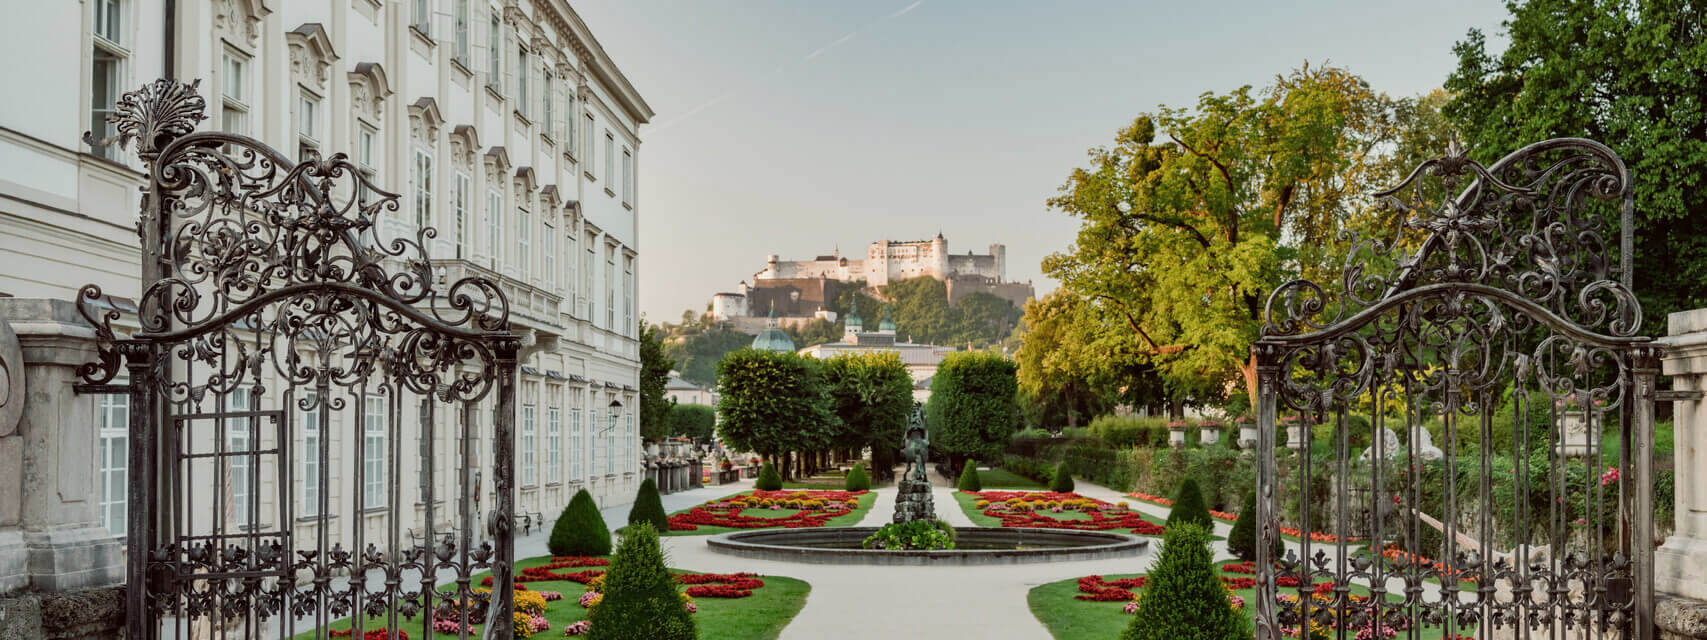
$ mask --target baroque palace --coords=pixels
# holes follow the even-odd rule
[[[146,182],[136,152],[98,144],[121,94],[161,76],[192,82],[208,103],[204,127],[248,136],[300,159],[344,153],[378,186],[400,194],[398,210],[381,214],[377,240],[413,237],[425,225],[438,229],[427,250],[442,281],[481,275],[498,283],[510,306],[511,329],[523,338],[514,420],[517,514],[554,514],[582,487],[603,503],[628,501],[639,484],[637,287],[640,129],[654,113],[565,0],[89,0],[16,4],[0,27],[15,93],[0,110],[0,354],[14,380],[29,378],[30,407],[0,403],[0,594],[24,588],[64,589],[111,584],[119,578],[126,521],[127,396],[73,387],[72,367],[92,356],[90,330],[71,306],[80,286],[95,283],[112,298],[118,332],[135,331],[139,286],[138,191]],[[267,529],[289,519],[302,539],[373,540],[395,527],[414,535],[426,528],[424,496],[442,504],[465,459],[473,476],[492,468],[492,405],[473,412],[472,424],[423,429],[424,418],[450,424],[450,412],[368,398],[346,402],[325,420],[304,411],[283,427],[300,468],[248,470],[240,459],[225,469],[224,495],[202,489],[185,512],[220,512],[243,528]],[[437,514],[493,508],[493,481],[489,476],[468,505],[440,505]],[[222,428],[224,451],[245,451],[254,432]],[[230,410],[277,408],[247,406],[249,394],[234,393]],[[276,478],[297,478],[291,492],[272,486]],[[457,525],[446,517],[432,526],[442,533]],[[466,425],[475,437],[452,437]]]

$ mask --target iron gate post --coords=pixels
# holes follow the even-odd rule
[[[1634,527],[1630,537],[1636,580],[1634,604],[1635,640],[1653,640],[1656,634],[1655,605],[1655,527],[1654,516],[1653,473],[1655,380],[1659,371],[1660,349],[1654,346],[1645,346],[1636,350],[1632,360],[1635,391],[1633,400],[1632,433],[1630,437],[1635,475],[1634,487],[1624,482],[1627,494],[1632,492],[1633,513],[1625,515]]]
[[[1280,638],[1276,612],[1278,591],[1274,567],[1278,559],[1270,557],[1274,546],[1280,539],[1275,501],[1277,473],[1273,458],[1276,446],[1277,401],[1275,385],[1277,378],[1282,373],[1276,347],[1259,342],[1252,347],[1258,374],[1257,438],[1256,521],[1259,526],[1256,554],[1259,579],[1256,607],[1255,640],[1276,640]]]
[[[491,340],[496,364],[497,418],[494,425],[494,486],[497,503],[489,521],[489,533],[494,537],[495,553],[491,566],[492,584],[492,599],[486,636],[490,640],[510,640],[515,632],[511,623],[514,607],[513,572],[515,520],[515,501],[514,462],[515,448],[513,422],[516,409],[515,402],[517,379],[517,355],[520,349],[519,340],[512,336],[502,336]]]
[[[156,504],[157,493],[151,489],[155,486],[156,437],[155,374],[155,351],[149,343],[126,341],[120,345],[129,376],[128,395],[130,406],[128,425],[128,501],[126,538],[127,542],[125,602],[126,606],[126,637],[138,640],[152,640],[158,637],[159,627],[149,624],[153,616],[143,615],[149,606],[147,591],[149,554],[155,547],[155,536],[158,519]]]

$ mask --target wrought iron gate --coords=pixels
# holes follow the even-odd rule
[[[1351,248],[1332,288],[1303,279],[1282,285],[1268,299],[1262,336],[1254,346],[1259,383],[1259,562],[1258,639],[1294,637],[1317,625],[1330,637],[1594,638],[1653,638],[1653,403],[1659,351],[1638,333],[1642,312],[1631,288],[1633,198],[1629,171],[1611,150],[1590,140],[1560,139],[1533,144],[1485,168],[1451,147],[1446,156],[1423,164],[1396,188],[1376,194],[1392,217],[1392,239],[1346,238]],[[1284,559],[1270,556],[1282,537],[1290,541]]]
[[[496,284],[480,278],[440,283],[424,249],[434,230],[421,227],[413,238],[379,239],[381,216],[398,209],[397,196],[375,187],[342,153],[295,162],[251,137],[194,130],[206,106],[195,87],[161,79],[123,96],[113,117],[120,144],[134,140],[148,173],[139,216],[144,270],[136,333],[119,338],[111,325],[120,315],[90,311],[104,295],[97,286],[84,287],[78,304],[102,337],[100,359],[79,371],[88,382],[103,385],[124,371],[131,406],[127,594],[128,638],[325,638],[336,621],[351,617],[356,633],[434,617],[456,621],[462,629],[440,637],[512,637],[512,435],[518,338],[507,330],[508,304]],[[474,447],[482,414],[493,415],[494,510],[477,521]],[[477,594],[473,579],[490,569],[492,596]],[[406,502],[402,487],[418,487]]]

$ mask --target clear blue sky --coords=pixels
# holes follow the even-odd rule
[[[1450,47],[1474,26],[1496,35],[1505,9],[1494,0],[1423,2],[1168,2],[877,0],[838,2],[771,0],[603,0],[573,4],[609,54],[658,113],[641,132],[641,310],[654,320],[673,321],[761,268],[767,253],[799,259],[836,249],[857,255],[874,239],[922,239],[941,231],[960,253],[998,242],[1008,245],[1010,279],[1034,281],[1040,295],[1056,286],[1042,277],[1039,261],[1073,241],[1076,223],[1044,206],[1089,147],[1105,144],[1119,127],[1160,104],[1187,105],[1203,92],[1264,84],[1307,61],[1345,66],[1392,96],[1416,95],[1438,87],[1456,63]]]

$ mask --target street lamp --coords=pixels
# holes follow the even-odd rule
[[[617,425],[617,420],[619,412],[623,405],[619,400],[613,399],[608,406],[610,410],[609,419],[609,424],[605,429],[598,432],[601,435],[615,429]]]

